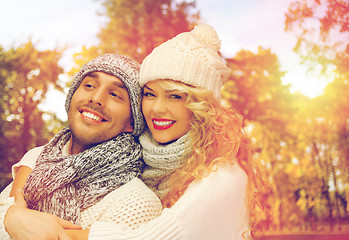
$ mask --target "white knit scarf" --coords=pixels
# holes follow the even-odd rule
[[[168,176],[176,170],[184,165],[190,152],[189,145],[189,132],[174,142],[166,145],[162,145],[155,141],[149,131],[145,131],[139,138],[143,153],[143,158],[146,165],[145,169],[141,176],[144,183],[157,194],[157,196],[161,199],[166,196],[170,189],[168,181]]]
[[[136,177],[140,174],[143,166],[141,159],[141,149],[140,144],[135,141],[134,136],[128,133],[122,133],[110,140],[95,146],[80,153],[66,156],[62,156],[62,149],[72,136],[69,127],[60,131],[44,148],[37,161],[35,166],[26,183],[24,190],[25,199],[29,208],[44,212],[48,212],[66,220],[79,224],[81,211],[93,205],[100,200],[107,194]]]

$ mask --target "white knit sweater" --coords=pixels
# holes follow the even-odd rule
[[[162,208],[159,198],[138,178],[134,178],[133,180],[111,192],[102,199],[96,204],[88,208],[81,212],[81,225],[84,228],[89,228],[94,221],[102,221],[116,224],[130,230],[137,228],[138,226],[155,218],[161,214]],[[0,195],[0,204],[7,204],[0,207],[0,239],[10,239],[4,228],[4,218],[9,206],[14,203],[14,198],[9,196],[12,185],[12,183],[6,187]],[[31,150],[26,154],[24,156],[19,163],[15,164],[11,169],[14,178],[20,166],[27,166],[33,169],[37,159],[42,150],[42,146]],[[65,146],[65,154],[67,154],[67,149]]]
[[[243,239],[242,235],[244,231],[248,231],[248,215],[245,203],[245,197],[247,181],[247,177],[244,171],[236,164],[233,166],[220,166],[217,171],[199,181],[192,182],[182,197],[169,209],[164,209],[160,217],[142,225],[138,228],[134,230],[127,229],[112,223],[97,222],[92,225],[90,232],[89,239],[94,240],[115,240],[119,239],[138,240],[181,240],[185,239],[196,240],[210,240],[214,239],[225,240],[238,240]],[[249,239],[247,235],[245,239]]]

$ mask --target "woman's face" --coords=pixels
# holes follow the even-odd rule
[[[162,81],[171,81],[169,80],[156,80],[149,82],[145,85],[143,90],[142,109],[147,125],[156,141],[162,144],[166,144],[176,140],[187,133],[190,128],[190,123],[193,116],[192,112],[187,108],[185,106],[186,97],[187,97],[186,93],[181,93],[175,90],[166,90],[158,84]]]

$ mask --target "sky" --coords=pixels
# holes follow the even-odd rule
[[[315,97],[321,94],[328,81],[308,74],[306,68],[300,64],[300,60],[298,56],[293,50],[297,40],[293,34],[284,30],[285,15],[292,0],[196,0],[202,22],[212,25],[216,30],[221,39],[222,45],[221,51],[224,57],[233,57],[239,51],[243,49],[257,53],[258,47],[268,48],[278,56],[282,70],[286,73],[282,80],[284,84],[289,84],[292,92],[298,91],[310,97]],[[39,50],[53,49],[57,47],[68,47],[60,63],[68,72],[73,64],[72,55],[81,50],[82,46],[91,46],[97,43],[97,34],[105,19],[96,13],[102,11],[101,0],[0,0],[1,13],[0,18],[0,45],[5,48],[19,45],[31,39]],[[53,91],[42,107],[45,110],[55,109],[60,119],[65,120],[64,103],[64,94]]]

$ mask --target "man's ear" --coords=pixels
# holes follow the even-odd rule
[[[131,121],[128,123],[127,124],[125,128],[124,132],[133,132],[134,128],[134,123],[135,122]]]

